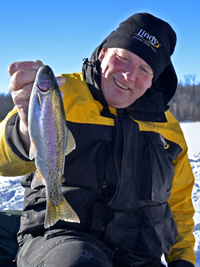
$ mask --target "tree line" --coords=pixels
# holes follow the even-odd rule
[[[174,116],[175,116],[178,121],[182,122],[187,121],[191,121],[195,122],[196,121],[200,121],[200,84],[196,85],[186,85],[178,84],[178,86],[176,92],[174,96],[169,103],[169,109]]]
[[[5,117],[9,111],[11,111],[14,106],[14,104],[10,93],[8,94],[0,94],[0,121],[2,121]]]
[[[174,96],[170,102],[169,103],[169,109],[176,118],[178,120],[181,122],[188,121],[200,121],[200,84],[196,85],[190,82],[184,84],[180,83],[178,84],[176,92]],[[8,94],[0,94],[0,121],[2,121],[10,110],[13,108],[14,104],[11,97],[10,93]]]

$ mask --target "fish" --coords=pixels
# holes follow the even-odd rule
[[[49,228],[55,224],[59,220],[76,223],[80,223],[80,219],[76,213],[71,207],[63,195],[62,190],[62,186],[65,160],[65,156],[75,149],[76,146],[74,138],[67,126],[61,92],[57,83],[56,79],[52,70],[47,64],[38,69],[34,82],[29,102],[28,115],[28,128],[30,139],[30,143],[29,158],[35,161],[36,170],[31,185],[32,189],[39,187],[37,186],[45,185],[46,191],[46,210],[44,226],[45,228]]]

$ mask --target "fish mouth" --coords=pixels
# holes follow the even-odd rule
[[[43,84],[44,87],[45,88],[41,87],[42,86],[37,84],[38,89],[42,92],[47,92],[50,88],[48,85],[44,86]]]
[[[117,80],[114,78],[115,83],[121,88],[126,90],[130,89],[128,87],[122,84]]]
[[[42,92],[46,92],[50,89],[48,88],[42,88],[37,84],[38,89]]]

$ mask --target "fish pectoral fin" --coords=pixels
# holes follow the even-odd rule
[[[75,140],[70,130],[68,130],[68,140],[65,152],[65,155],[67,155],[71,152],[76,148],[76,145]]]
[[[39,92],[37,92],[38,100],[39,104],[42,110],[42,104],[41,97]],[[37,86],[38,86],[38,85],[37,84]]]
[[[32,139],[31,142],[29,152],[29,157],[32,161],[33,159],[34,158],[37,156],[37,151],[35,143],[34,143]]]
[[[61,95],[62,99],[64,97],[64,93],[60,90]]]
[[[41,173],[39,169],[36,169],[36,171],[33,178],[31,185],[32,190],[33,189],[39,186],[47,184],[45,182],[45,180]]]
[[[56,206],[52,205],[47,197],[47,205],[46,212],[44,228],[48,228],[52,226],[59,220],[63,220],[68,222],[79,223],[80,223],[80,219],[79,218],[75,212],[68,203],[64,197],[63,198],[60,204]]]

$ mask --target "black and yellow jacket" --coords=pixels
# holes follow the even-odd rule
[[[194,182],[194,178],[187,155],[187,146],[178,122],[166,108],[166,103],[170,98],[159,82],[150,91],[129,107],[117,110],[107,105],[100,89],[100,80],[98,74],[98,63],[85,60],[82,73],[65,75],[66,83],[61,89],[64,94],[63,99],[67,124],[76,141],[76,149],[66,157],[64,174],[63,191],[64,195],[72,207],[77,213],[80,219],[80,225],[59,221],[54,228],[83,230],[94,235],[105,244],[108,255],[113,259],[116,253],[125,253],[131,258],[159,258],[164,253],[170,266],[195,266],[193,223],[194,210],[191,199],[191,194]],[[7,176],[16,176],[23,175],[22,184],[25,188],[25,196],[21,226],[18,236],[19,245],[22,245],[29,236],[35,236],[44,232],[44,219],[46,206],[45,191],[44,187],[33,189],[29,188],[35,167],[34,162],[29,160],[27,155],[22,146],[17,133],[17,127],[18,115],[15,107],[0,124],[0,175]],[[180,261],[180,265],[172,265]]]

